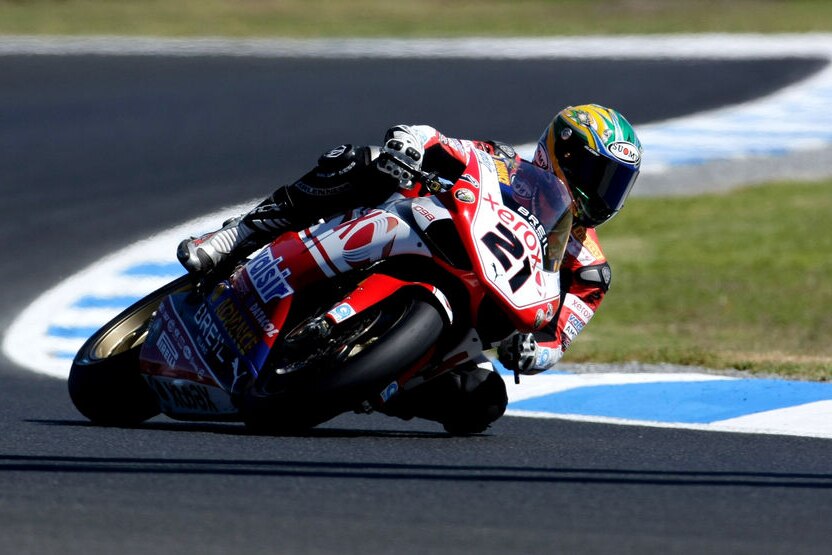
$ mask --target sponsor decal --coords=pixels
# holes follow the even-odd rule
[[[386,257],[391,251],[396,237],[395,233],[398,226],[398,218],[377,213],[368,219],[363,218],[354,224],[347,224],[344,232],[339,237],[344,237],[349,234],[348,238],[343,245],[343,258],[351,267],[359,267],[378,259]],[[381,248],[380,254],[376,243],[386,242]]]
[[[536,226],[531,224],[531,218],[526,222],[527,216],[517,218],[518,213],[524,211],[530,218],[531,214],[526,208],[519,212],[515,212],[509,209],[493,198],[489,193],[484,197],[484,201],[488,203],[502,224],[498,224],[497,228],[512,242],[517,240],[516,234],[522,234],[522,244],[531,254],[533,264],[532,268],[537,269],[541,263],[540,253],[546,244],[541,244],[546,235],[542,226],[538,221]]]
[[[461,142],[457,139],[453,138],[449,138],[447,144],[452,148],[458,151],[459,152],[465,152],[465,148]]]
[[[172,368],[176,367],[179,352],[196,370],[199,377],[203,377],[205,373],[203,364],[194,359],[194,354],[190,344],[191,339],[186,340],[186,334],[180,327],[173,315],[175,311],[167,304],[171,301],[167,300],[160,304],[150,334],[153,335],[158,329],[160,336],[156,341],[156,346],[166,362]]]
[[[248,321],[242,315],[232,299],[228,297],[221,302],[215,309],[215,313],[218,318],[229,335],[233,339],[238,350],[244,355],[249,353],[259,341],[259,336],[249,325]]]
[[[356,219],[343,222],[332,228],[330,233],[326,233],[326,227],[321,227],[320,231],[313,228],[311,233],[305,235],[304,241],[322,272],[330,277],[371,263],[388,256],[393,250],[399,228],[399,219],[381,210],[374,209]],[[350,216],[356,214],[355,210]]]
[[[398,383],[394,381],[387,386],[380,394],[383,402],[388,402],[390,398],[394,396],[398,392],[399,388]]]
[[[356,312],[352,306],[345,302],[338,305],[328,312],[328,315],[333,319],[336,324],[341,322],[353,316]]]
[[[539,368],[543,368],[547,366],[551,357],[551,349],[544,347],[540,347],[538,350],[536,359],[535,363],[535,367]]]
[[[568,323],[576,329],[576,334],[581,332],[586,323],[583,322],[573,314],[569,314],[568,319]]]
[[[233,379],[230,388],[231,392],[235,393],[239,391],[238,385],[246,382],[243,379],[249,377],[250,373],[246,368],[240,369],[240,358],[235,358],[231,365]]]
[[[514,271],[513,275],[508,279],[508,285],[514,294],[531,278],[537,286],[538,292],[542,295],[543,278],[541,274],[543,245],[538,234],[542,233],[542,227],[536,231],[527,220],[514,211],[509,209],[493,198],[489,192],[482,198],[495,214],[499,221],[496,225],[495,230],[487,233],[480,238],[481,242],[497,260],[506,272]]]
[[[509,172],[507,166],[505,162],[501,160],[495,160],[494,162],[497,172],[498,179],[500,183],[510,187],[511,181],[509,176]]]
[[[194,322],[200,335],[196,339],[197,346],[206,354],[212,353],[220,362],[225,363],[225,358],[223,355],[224,346],[218,325],[214,321],[209,308],[206,304],[201,304],[194,315]]]
[[[529,183],[523,181],[519,181],[515,180],[511,187],[512,192],[516,199],[523,199],[527,201],[531,199],[533,195],[533,190]]]
[[[429,222],[433,222],[437,217],[428,210],[422,206],[414,203],[412,206],[412,210],[423,217]]]
[[[583,246],[590,254],[595,260],[599,260],[604,258],[603,252],[601,251],[600,247],[597,242],[588,235],[587,235],[583,242]]]
[[[218,413],[222,412],[212,397],[210,392],[209,387],[185,380],[176,379],[170,380],[156,377],[152,379],[153,388],[163,405],[182,412],[201,413]]]
[[[488,171],[496,173],[496,168],[494,162],[494,158],[490,155],[483,151],[478,149],[474,149],[475,154],[478,160],[484,167]]]
[[[540,143],[537,148],[534,155],[533,164],[545,170],[551,170],[551,165],[548,154],[544,144]]]
[[[580,298],[572,294],[567,294],[565,298],[564,306],[571,310],[576,316],[582,320],[584,324],[588,323],[594,314],[594,311],[587,306]]]
[[[536,216],[523,206],[518,206],[517,211],[529,224],[534,230],[541,244],[541,248],[545,252],[548,246],[548,236],[545,229]]]
[[[539,328],[543,325],[544,321],[545,315],[544,311],[542,309],[538,309],[535,316],[534,326],[535,328]]]
[[[175,368],[179,358],[178,352],[168,334],[163,330],[160,334],[157,340],[156,345],[168,366],[172,368]]]
[[[289,268],[281,269],[280,265],[283,261],[283,257],[274,257],[270,248],[266,248],[245,266],[251,282],[263,303],[267,303],[276,298],[284,298],[292,295],[294,291],[286,279],[292,274]]]
[[[567,323],[564,327],[563,331],[565,335],[569,338],[570,342],[575,339],[579,332],[574,327]]]
[[[293,186],[304,193],[310,196],[323,197],[328,197],[335,196],[351,188],[352,186],[349,182],[339,185],[331,185],[324,188],[313,185],[309,185],[299,180],[294,183]],[[342,172],[337,172],[333,174],[328,174],[330,177],[338,174]],[[351,163],[350,170],[354,163]]]
[[[476,198],[473,192],[469,189],[465,188],[462,188],[457,190],[454,194],[455,198],[461,202],[471,204],[475,202]]]
[[[640,161],[640,153],[637,147],[632,143],[624,141],[618,141],[609,145],[608,149],[614,157],[627,163],[636,164]]]
[[[262,307],[258,304],[256,300],[252,300],[248,307],[249,311],[268,338],[271,338],[278,334],[280,330],[274,325],[266,315]]]
[[[567,252],[577,259],[584,267],[604,258],[604,255],[596,241],[589,236],[585,228],[579,227],[573,229],[572,233],[567,244]]]

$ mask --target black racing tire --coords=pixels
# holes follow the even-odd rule
[[[164,298],[173,293],[187,291],[193,286],[189,276],[184,276],[155,291],[126,309],[91,336],[80,349],[73,362],[68,379],[68,388],[70,397],[77,410],[95,424],[109,426],[134,426],[159,414],[160,408],[157,399],[139,372],[139,353],[145,338],[150,319]]]
[[[267,376],[253,385],[244,395],[241,408],[245,423],[250,430],[260,433],[300,433],[343,413],[355,409],[364,401],[379,394],[399,376],[401,372],[431,351],[443,332],[444,322],[437,307],[421,298],[410,296],[401,296],[384,301],[378,308],[385,316],[384,321],[353,341],[362,345],[358,353],[339,362],[338,366],[324,369],[308,367],[296,372],[298,378],[289,377],[285,388],[280,385],[281,377]]]

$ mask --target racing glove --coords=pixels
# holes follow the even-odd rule
[[[543,370],[534,368],[536,362],[538,346],[533,334],[529,333],[524,334],[520,333],[515,333],[502,341],[498,347],[498,360],[508,369],[520,374],[529,375],[538,373]]]
[[[406,189],[413,189],[414,172],[421,169],[424,155],[424,147],[421,141],[415,135],[410,127],[405,125],[399,125],[390,129],[385,136],[386,141],[377,160],[377,166],[380,171],[391,176],[398,181],[399,187]]]

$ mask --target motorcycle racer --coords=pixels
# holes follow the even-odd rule
[[[593,316],[610,286],[611,269],[599,244],[595,228],[613,217],[622,207],[638,175],[641,161],[641,145],[632,127],[621,114],[612,109],[592,104],[564,108],[553,119],[540,136],[532,163],[551,172],[568,186],[574,200],[574,221],[560,269],[561,302],[557,315],[541,334],[516,333],[501,341],[498,350],[499,361],[507,368],[521,374],[534,374],[553,367]],[[176,255],[188,271],[199,275],[247,255],[288,229],[300,230],[323,218],[359,207],[377,205],[396,192],[407,198],[423,194],[407,168],[432,172],[453,182],[461,175],[474,148],[497,157],[519,158],[511,146],[497,141],[477,141],[448,138],[430,125],[396,125],[386,132],[383,147],[342,145],[323,154],[314,168],[292,184],[279,188],[250,212],[226,222],[220,230],[181,242]],[[451,433],[479,433],[504,413],[507,403],[506,386],[484,355],[414,389],[398,393],[382,411],[406,419],[417,417],[438,421]]]

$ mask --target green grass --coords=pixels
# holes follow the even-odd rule
[[[413,0],[406,1],[374,0],[0,0],[0,34],[108,34],[174,36],[297,37],[390,36],[532,36],[685,32],[796,32],[832,30],[832,3],[825,0]]]
[[[802,184],[780,183],[722,194],[688,198],[630,199],[621,214],[598,231],[613,269],[613,286],[597,315],[569,351],[565,361],[618,361],[667,362],[764,372],[826,380],[832,377],[832,181]]]

